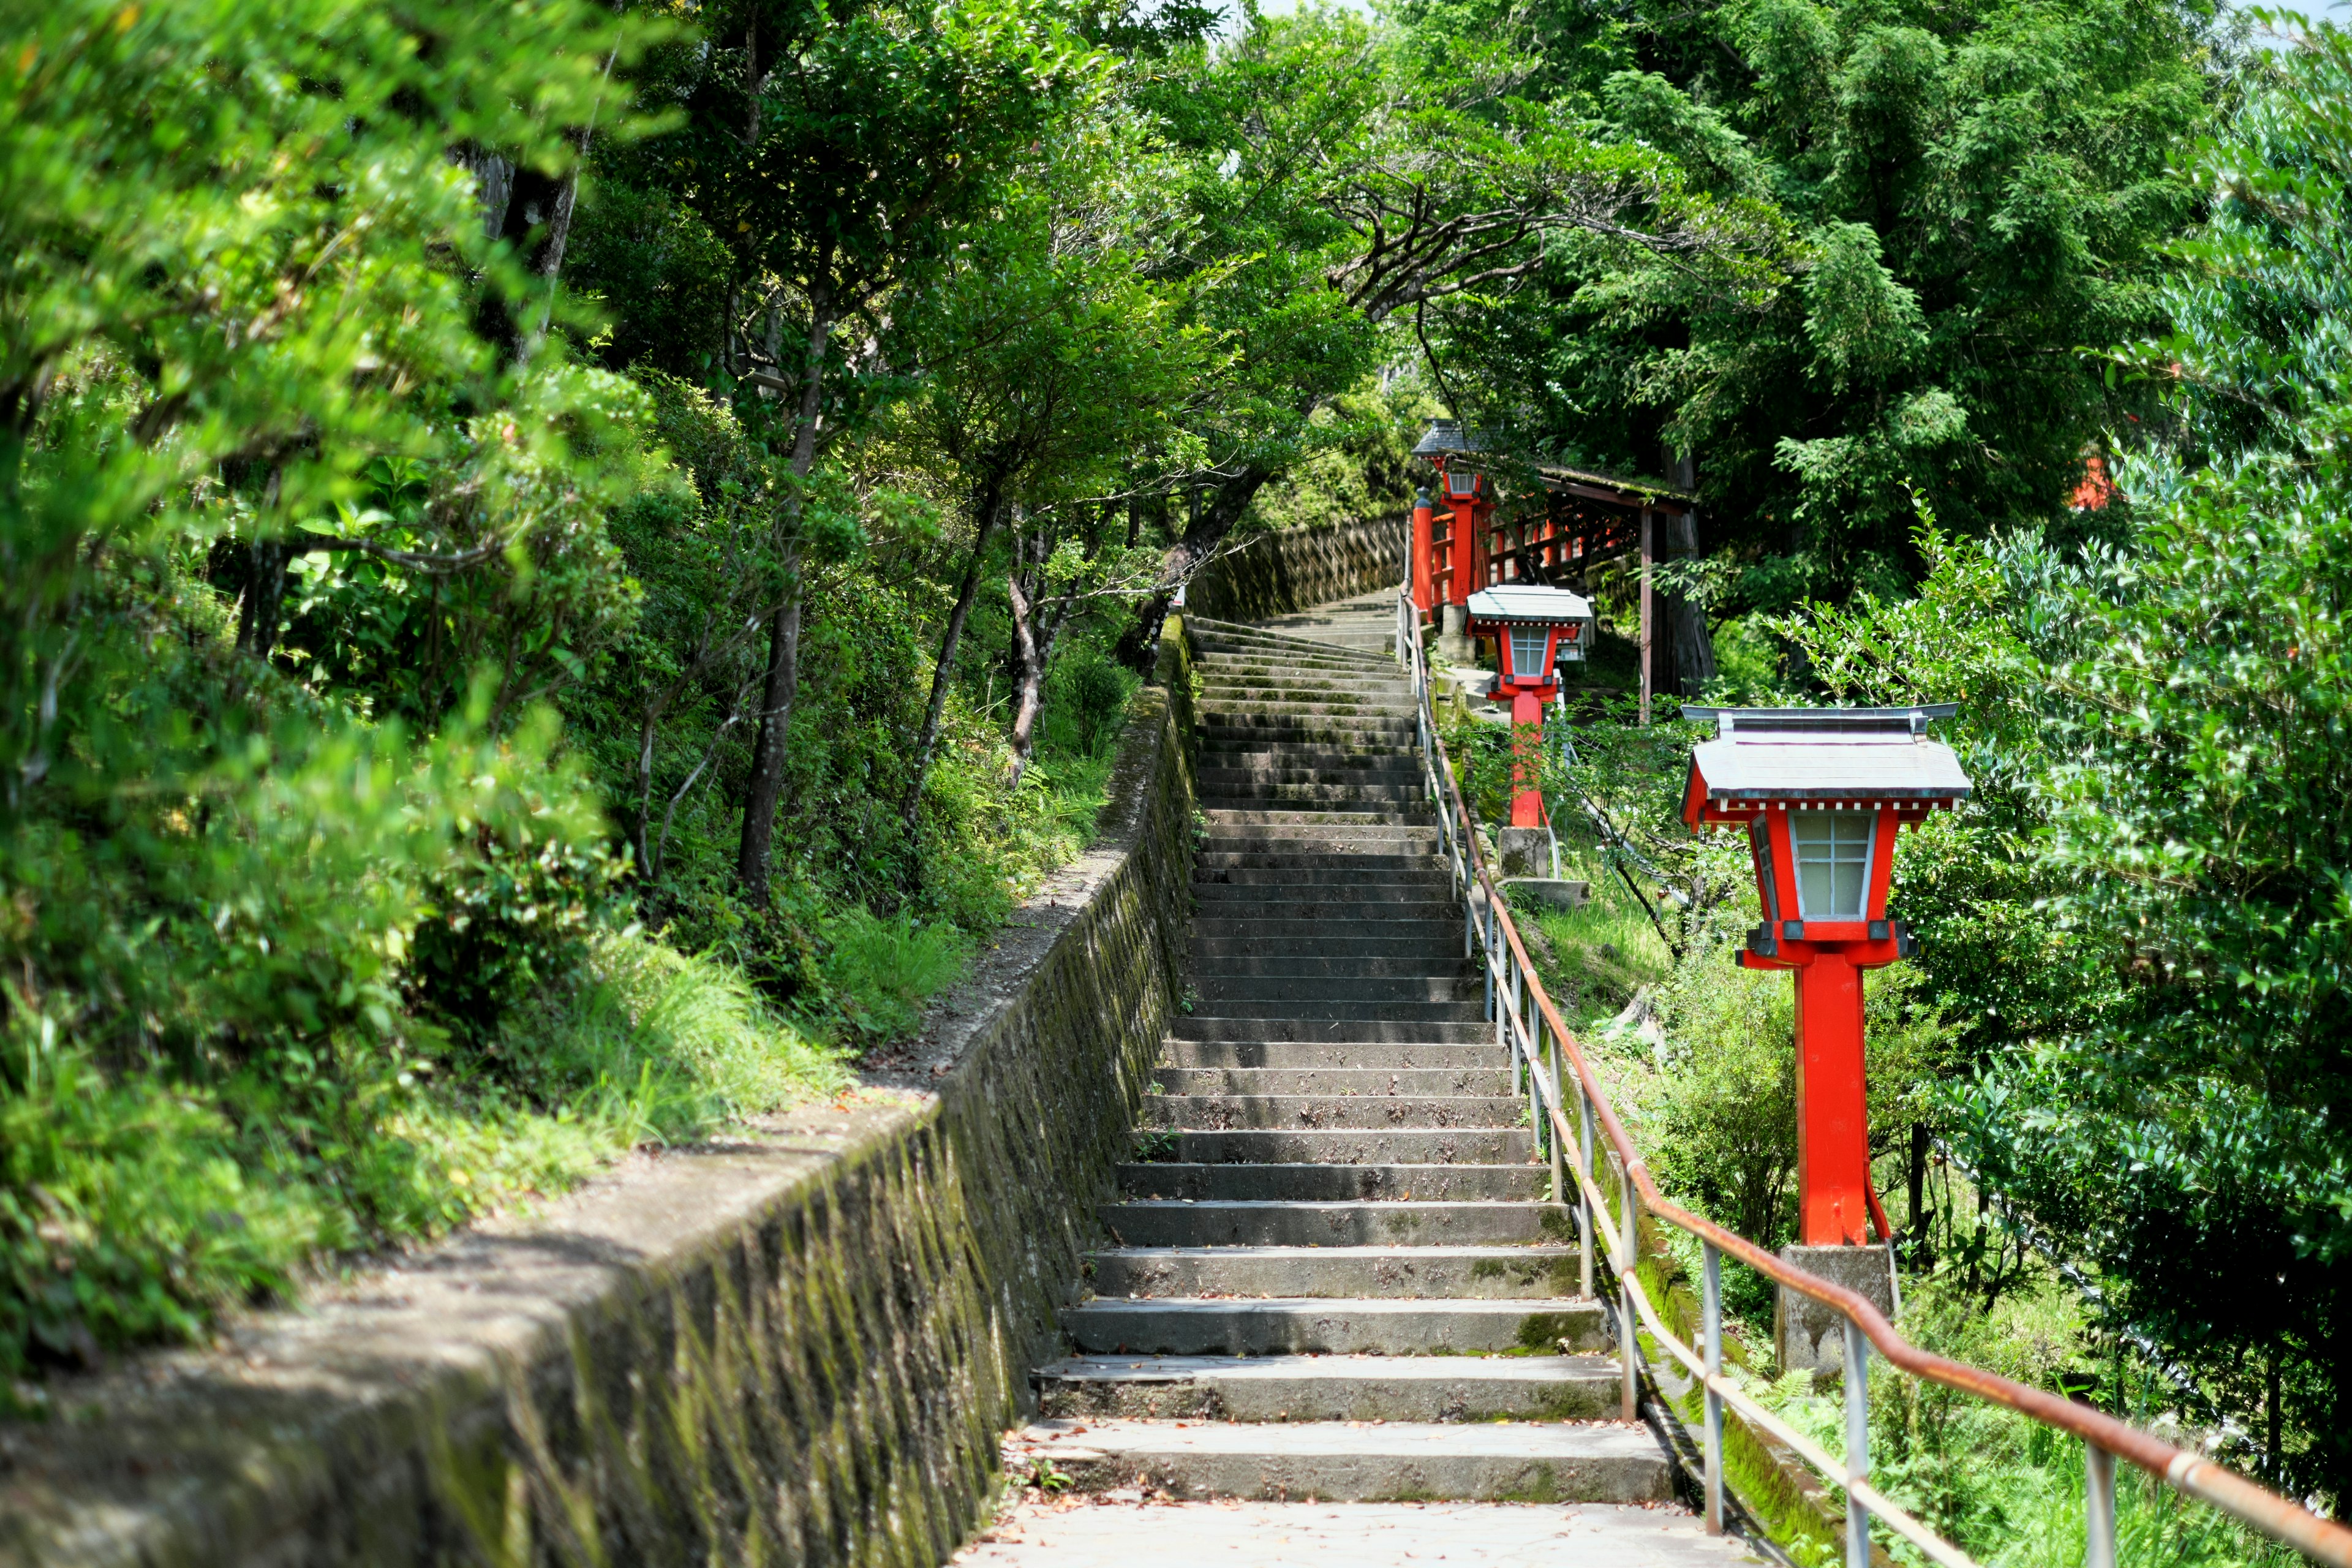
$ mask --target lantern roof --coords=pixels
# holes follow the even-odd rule
[[[1479,432],[1465,429],[1459,420],[1451,418],[1433,419],[1430,426],[1412,451],[1413,457],[1429,458],[1481,452],[1486,448]]]
[[[1594,612],[1588,598],[1565,589],[1518,584],[1507,584],[1488,587],[1468,596],[1465,606],[1469,621],[1496,624],[1522,623],[1562,624],[1592,619]]]
[[[1717,737],[1694,748],[1686,801],[1701,807],[1709,803],[1751,805],[1774,802],[1866,800],[1951,805],[1969,795],[1972,786],[1950,747],[1925,736],[1928,721],[1955,713],[1955,704],[1936,704],[1890,709],[1748,709],[1684,707],[1685,717],[1717,722]]]

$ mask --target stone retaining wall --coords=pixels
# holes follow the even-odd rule
[[[1245,623],[1298,612],[1315,605],[1396,585],[1402,578],[1409,532],[1409,514],[1401,512],[1385,517],[1263,533],[1201,571],[1187,589],[1186,606],[1203,617]]]
[[[58,1395],[49,1423],[0,1426],[0,1564],[266,1565],[852,1563],[933,1568],[981,1522],[998,1467],[998,1436],[1030,1400],[1025,1370],[1060,1344],[1055,1314],[1076,1286],[1181,982],[1192,848],[1188,666],[1181,629],[1131,714],[1098,845],[1030,902],[929,1020],[917,1053],[935,1091],[866,1092],[601,1180],[532,1219],[491,1225],[230,1329],[215,1350],[152,1357]]]

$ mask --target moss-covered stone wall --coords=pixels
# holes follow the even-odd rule
[[[1188,665],[1181,626],[1130,718],[1098,846],[1033,899],[929,1021],[918,1050],[936,1089],[809,1108],[719,1144],[680,1151],[549,1206],[320,1289],[303,1306],[236,1323],[214,1350],[151,1358],[62,1394],[51,1422],[0,1427],[0,1564],[938,1564],[972,1531],[989,1502],[1002,1431],[1028,1403],[1027,1368],[1059,1344],[1055,1313],[1075,1288],[1181,981],[1192,846]]]
[[[1239,622],[1262,620],[1397,584],[1402,580],[1409,533],[1409,517],[1400,513],[1380,518],[1266,532],[1204,567],[1187,588],[1187,606],[1203,617]]]

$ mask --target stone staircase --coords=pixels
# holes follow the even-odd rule
[[[1065,1314],[1074,1354],[1035,1372],[1042,1410],[1015,1456],[1049,1461],[1081,1490],[1136,1488],[1181,1498],[1654,1502],[1669,1496],[1668,1461],[1648,1429],[1615,1420],[1620,1389],[1603,1311],[1576,1292],[1580,1263],[1569,1212],[1547,1201],[1547,1174],[1491,1022],[1422,789],[1410,689],[1383,647],[1393,599],[1377,595],[1276,631],[1194,621],[1202,679],[1198,760],[1207,830],[1196,868],[1195,1004],[1167,1038],[1149,1110],[1152,1157],[1121,1167],[1122,1195],[1100,1215],[1115,1244],[1091,1259],[1091,1297]]]

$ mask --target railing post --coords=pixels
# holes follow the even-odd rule
[[[1721,1534],[1724,1529],[1723,1405],[1721,1396],[1711,1384],[1704,1389],[1705,1521],[1708,1534]],[[1719,1376],[1722,1372],[1720,1253],[1712,1242],[1703,1242],[1703,1363],[1708,1377]]]
[[[2117,1558],[2116,1456],[2085,1438],[2086,1482],[2086,1503],[2085,1568],[2116,1568]]]
[[[1850,1483],[1866,1480],[1869,1469],[1867,1398],[1867,1344],[1858,1326],[1850,1321],[1843,1324],[1846,1449],[1846,1474]],[[1850,1487],[1847,1492],[1846,1568],[1870,1568],[1869,1512]]]
[[[1580,1246],[1580,1296],[1590,1300],[1595,1294],[1595,1220],[1591,1199],[1591,1190],[1595,1184],[1593,1153],[1593,1116],[1590,1096],[1580,1079],[1579,1083],[1580,1140],[1577,1153],[1579,1169],[1583,1179],[1579,1184],[1577,1204]]]
[[[1636,1320],[1633,1299],[1633,1289],[1638,1266],[1636,1190],[1628,1166],[1620,1163],[1621,1219],[1622,1223],[1619,1278],[1620,1308],[1623,1332],[1621,1346],[1622,1394],[1622,1417],[1629,1422],[1639,1419],[1637,1363]]]

